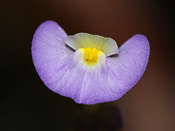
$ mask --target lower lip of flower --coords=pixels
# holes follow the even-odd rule
[[[32,56],[34,64],[39,75],[45,84],[48,88],[57,93],[64,96],[72,98],[75,102],[79,103],[88,104],[94,104],[111,101],[117,100],[121,97],[136,84],[145,71],[149,57],[150,49],[149,43],[145,36],[139,34],[134,36],[124,43],[120,48],[120,52],[119,52],[117,44],[114,40],[110,38],[106,38],[98,35],[93,35],[86,33],[79,33],[72,36],[68,36],[60,26],[56,23],[51,21],[47,21],[40,26],[35,33],[34,37],[32,41]],[[116,57],[109,57],[116,54]],[[70,48],[66,47],[69,46]]]

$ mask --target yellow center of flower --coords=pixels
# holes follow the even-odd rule
[[[98,58],[98,54],[101,53],[102,53],[102,51],[95,49],[97,48],[92,48],[92,49],[88,47],[88,48],[85,49],[84,47],[83,50],[85,51],[84,56],[84,60],[90,62],[96,62]]]

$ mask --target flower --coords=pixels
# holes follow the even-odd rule
[[[135,35],[127,41],[118,49],[116,42],[112,38],[107,38],[97,35],[93,35],[86,33],[79,33],[72,36],[68,36],[65,32],[56,22],[50,21],[46,21],[39,26],[34,35],[32,42],[32,55],[34,64],[37,71],[40,77],[47,87],[54,92],[64,96],[72,98],[75,102],[89,105],[94,104],[116,100],[123,96],[123,95],[135,85],[143,74],[146,68],[148,62],[150,50],[149,43],[145,36],[139,34]]]

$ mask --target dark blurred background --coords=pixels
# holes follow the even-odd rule
[[[175,56],[174,52],[175,48],[174,43],[175,32],[174,23],[175,23],[174,10],[175,6],[173,1],[147,0],[90,0],[86,1],[78,0],[5,0],[7,1],[0,0],[0,42],[1,40],[0,53],[1,84],[0,91],[0,131],[36,131],[40,130],[79,131],[129,131],[175,131],[175,68]],[[146,71],[139,82],[127,93],[123,97],[117,101],[107,103],[99,104],[92,106],[79,105],[69,98],[66,98],[54,93],[47,88],[40,79],[33,65],[31,54],[31,43],[34,32],[39,25],[46,20],[53,20],[63,27],[66,32],[71,35],[80,32],[85,32],[114,38],[120,46],[128,39],[135,34],[144,34],[148,39],[150,43],[151,51],[149,62]]]

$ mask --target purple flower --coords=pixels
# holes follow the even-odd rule
[[[68,36],[65,32],[56,22],[50,21],[46,21],[38,27],[34,35],[32,43],[32,55],[34,64],[39,75],[42,80],[49,89],[61,95],[72,98],[75,102],[79,103],[88,104],[95,104],[105,102],[113,101],[118,99],[121,97],[136,84],[144,72],[146,68],[149,57],[150,50],[149,43],[145,36],[137,34],[128,40],[118,49],[116,42],[112,38],[107,38],[97,35],[93,35],[85,33],[79,33],[73,36]]]

